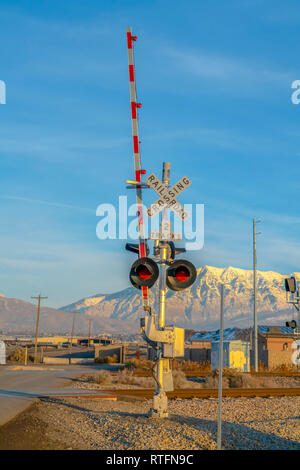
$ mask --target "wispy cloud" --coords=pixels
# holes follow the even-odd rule
[[[126,137],[109,137],[100,135],[98,139],[90,132],[80,129],[77,133],[75,128],[73,132],[56,130],[54,139],[51,130],[45,126],[34,125],[30,126],[25,125],[21,126],[16,125],[12,128],[11,126],[2,126],[0,130],[1,144],[0,152],[2,155],[19,154],[23,157],[34,157],[44,159],[61,159],[62,153],[65,157],[74,157],[74,152],[81,153],[84,157],[88,151],[94,153],[101,151],[113,149],[121,147],[130,143],[130,136]],[[55,144],[55,152],[52,151]]]
[[[191,52],[184,51],[174,47],[166,46],[162,48],[161,52],[173,65],[179,72],[198,78],[218,80],[218,84],[229,83],[240,88],[244,88],[249,86],[253,87],[259,83],[266,84],[279,85],[286,84],[292,75],[286,71],[282,71],[270,68],[262,64],[253,63],[240,58],[228,57],[210,52],[197,51]]]
[[[144,142],[156,140],[162,141],[179,140],[187,140],[200,143],[203,145],[210,145],[216,148],[221,148],[231,150],[235,150],[244,153],[248,153],[252,151],[260,151],[276,153],[281,151],[283,141],[278,138],[275,145],[274,135],[272,138],[258,136],[250,133],[247,134],[242,132],[237,129],[229,128],[220,128],[190,127],[188,128],[182,128],[162,133],[159,132],[150,134],[144,133],[143,138]]]
[[[300,258],[299,241],[281,237],[274,237],[270,236],[266,239],[262,238],[260,251],[261,253],[261,260],[264,266],[271,266],[275,264],[287,267],[286,271],[290,271],[299,272]]]
[[[82,211],[95,214],[95,209],[81,207],[63,203],[60,202],[48,201],[36,199],[24,197],[5,195],[1,195],[0,193],[0,199],[4,199],[14,201],[19,201],[28,203],[39,204],[58,207],[64,209],[68,209]]]
[[[129,287],[128,268],[128,255],[126,251],[120,259],[120,253],[105,249],[105,245],[100,242],[95,244],[71,243],[48,242],[39,237],[35,237],[32,241],[20,240],[13,237],[9,239],[1,237],[0,244],[3,248],[0,251],[0,280],[1,286],[0,293],[10,297],[20,298],[26,300],[35,292],[42,291],[49,297],[48,306],[58,307],[87,296],[102,293],[111,293]],[[110,273],[114,273],[113,279]]]

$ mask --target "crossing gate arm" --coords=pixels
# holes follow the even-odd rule
[[[132,129],[133,148],[134,168],[135,173],[136,201],[138,221],[139,251],[139,257],[146,257],[147,250],[147,246],[145,238],[144,227],[143,203],[142,196],[142,188],[141,175],[146,173],[141,166],[140,145],[138,127],[138,117],[137,108],[141,108],[141,103],[137,103],[136,88],[133,44],[137,39],[137,37],[132,35],[132,27],[127,27],[126,31],[128,55],[129,77],[130,100]],[[148,287],[142,286],[142,303],[145,311],[149,305],[149,298]]]

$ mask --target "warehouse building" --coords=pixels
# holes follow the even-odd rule
[[[223,347],[223,366],[237,369],[246,372],[250,370],[250,342],[245,340],[247,337],[247,331],[236,328],[228,328],[224,330]],[[219,350],[220,332],[218,330],[213,332],[195,333],[189,340],[190,345],[186,345],[185,352],[185,359],[197,362],[210,362],[212,370],[213,370],[219,367]]]
[[[284,366],[292,366],[293,345],[295,338],[292,328],[281,326],[266,326],[260,325],[258,328],[258,357],[260,366],[269,369]],[[252,329],[226,328],[224,332],[224,359],[227,367],[233,367],[242,370],[248,370],[254,366],[254,353],[252,349]],[[216,361],[218,360],[219,348],[219,330],[212,332],[199,332],[192,335],[186,343],[185,348],[185,360],[189,360],[197,362],[211,362],[212,369],[216,368]]]

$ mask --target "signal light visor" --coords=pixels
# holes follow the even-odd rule
[[[178,291],[182,290],[191,286],[195,280],[197,276],[197,270],[193,264],[186,260],[177,260],[167,269],[166,276],[166,282],[168,287],[173,290]]]
[[[130,281],[133,286],[139,289],[143,286],[151,288],[155,283],[158,278],[159,274],[159,269],[156,263],[152,259],[145,257],[136,260],[133,264],[131,268],[130,275]]]

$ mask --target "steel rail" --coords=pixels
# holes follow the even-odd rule
[[[225,388],[222,393],[223,397],[230,397],[234,398],[241,397],[272,397],[295,396],[300,396],[300,388],[249,388],[245,389],[239,388]],[[167,397],[170,399],[181,398],[179,399],[202,398],[218,398],[218,389],[179,389],[171,392],[167,392]],[[122,396],[141,397],[147,399],[152,399],[154,389],[109,389],[104,391],[109,393],[113,393],[118,396]]]

